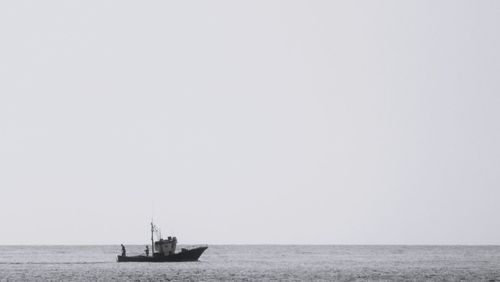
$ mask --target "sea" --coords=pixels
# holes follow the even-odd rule
[[[371,245],[367,246],[335,245],[211,245],[197,262],[169,263],[116,263],[116,257],[121,251],[119,244],[104,246],[0,246],[0,281],[500,281],[500,246],[421,246]],[[144,245],[136,246],[128,245],[127,254],[141,254],[146,249]]]

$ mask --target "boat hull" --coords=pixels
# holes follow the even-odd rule
[[[205,247],[200,247],[182,251],[171,255],[166,256],[157,254],[153,256],[146,256],[142,255],[138,256],[125,256],[117,255],[117,262],[181,262],[194,261],[198,261],[199,258],[208,247],[204,246]]]

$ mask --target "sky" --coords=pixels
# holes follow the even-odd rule
[[[151,217],[164,233],[176,235],[183,244],[500,244],[500,31],[500,1],[284,1],[268,0],[264,1],[1,1],[0,11],[0,244],[147,244]]]

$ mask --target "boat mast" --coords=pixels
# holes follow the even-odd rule
[[[154,225],[152,220],[151,222],[151,240],[152,247],[151,249],[152,255],[154,258],[154,237],[153,239]]]

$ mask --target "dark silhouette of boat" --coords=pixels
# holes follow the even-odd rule
[[[152,256],[149,256],[149,247],[146,248],[146,254],[144,255],[127,256],[125,248],[122,244],[122,255],[117,255],[117,261],[120,262],[177,262],[198,261],[199,258],[208,247],[209,246],[202,246],[189,249],[182,248],[181,251],[176,253],[177,239],[176,237],[169,237],[165,240],[161,238],[161,234],[152,222],[151,225],[151,244]],[[153,235],[156,230],[159,240],[155,241]]]

